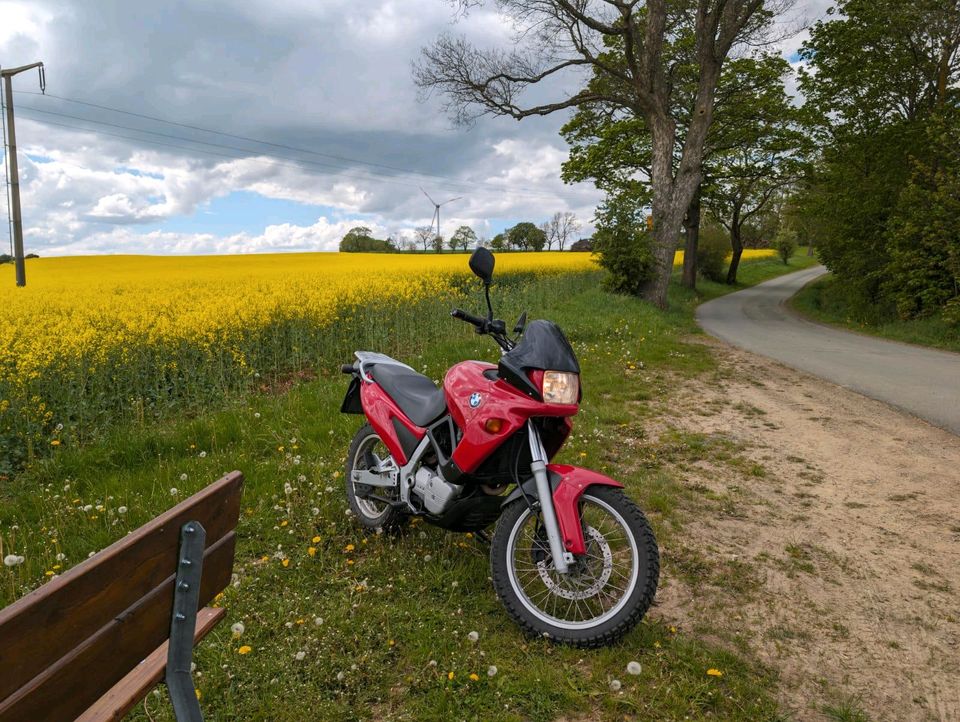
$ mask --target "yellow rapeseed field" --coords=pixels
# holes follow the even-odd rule
[[[471,278],[466,255],[358,254],[314,253],[177,257],[117,256],[47,258],[28,260],[26,288],[15,288],[13,265],[0,266],[0,302],[5,318],[0,327],[0,443],[25,434],[37,443],[60,442],[49,430],[69,420],[75,429],[133,410],[141,415],[176,398],[213,399],[242,379],[299,367],[330,356],[327,349],[349,357],[348,344],[365,340],[383,345],[402,322],[406,337],[419,335],[417,326],[437,322],[430,318],[405,318],[405,310],[419,303],[449,297]],[[596,268],[588,253],[499,254],[496,271],[502,278],[553,275]]]

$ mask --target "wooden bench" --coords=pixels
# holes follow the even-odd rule
[[[165,677],[178,720],[202,720],[190,672],[193,645],[225,617],[225,610],[205,606],[231,582],[243,476],[235,471],[0,611],[0,721],[119,720]]]

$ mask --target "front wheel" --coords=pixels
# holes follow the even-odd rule
[[[497,593],[510,615],[527,633],[582,647],[598,647],[614,643],[640,621],[653,601],[659,577],[659,554],[656,540],[644,514],[619,488],[595,486],[587,488],[580,501],[580,516],[586,544],[586,554],[577,557],[568,574],[559,574],[554,567],[545,530],[538,514],[532,512],[522,498],[507,506],[500,518],[491,545],[492,576]]]

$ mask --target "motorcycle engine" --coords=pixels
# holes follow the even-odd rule
[[[461,486],[450,484],[432,470],[422,466],[416,473],[413,492],[422,498],[426,510],[432,514],[439,515],[443,513],[452,501],[456,499],[462,490]]]

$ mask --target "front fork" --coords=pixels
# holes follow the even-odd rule
[[[570,566],[575,561],[572,553],[565,551],[554,505],[552,489],[549,480],[546,467],[548,459],[538,431],[532,421],[527,421],[528,437],[532,461],[531,466],[531,471],[534,477],[544,526],[546,530],[549,546],[554,562],[555,569],[562,574],[568,573]]]

